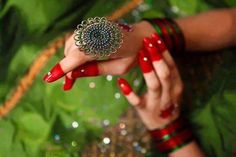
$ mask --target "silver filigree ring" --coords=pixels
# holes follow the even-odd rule
[[[75,43],[81,51],[82,51],[86,54],[101,57],[108,56],[115,52],[120,48],[123,41],[122,39],[123,37],[121,30],[118,25],[118,24],[112,22],[108,20],[104,17],[96,17],[94,18],[87,18],[89,19],[83,21],[78,25],[76,31],[75,29],[75,33],[74,40],[75,38]]]

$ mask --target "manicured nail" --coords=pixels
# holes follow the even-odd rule
[[[132,26],[125,23],[118,23],[118,26],[122,29],[128,32],[132,32],[133,31],[133,27]]]
[[[176,106],[172,105],[171,106],[161,112],[160,117],[163,117],[161,118],[165,119],[172,115],[173,111],[174,111],[175,107]]]
[[[43,81],[49,82],[47,83],[53,82],[57,80],[63,76],[65,75],[65,74],[62,69],[59,63],[55,65],[51,70],[51,71],[46,74],[43,79],[45,80]]]
[[[145,51],[146,50],[141,49],[139,52],[139,64],[143,73],[147,73],[152,71],[153,69],[153,67],[149,57]]]
[[[118,83],[120,88],[124,95],[129,95],[132,91],[132,89],[128,82],[124,79],[122,78],[118,78]]]
[[[157,33],[153,33],[151,36],[153,41],[155,42],[155,44],[161,53],[162,53],[167,50],[167,48],[164,42],[161,38]]]
[[[158,61],[162,59],[162,57],[159,51],[153,42],[150,38],[144,38],[143,40],[144,46],[148,53],[152,61]]]
[[[99,75],[99,71],[97,62],[95,61],[86,63],[85,64],[78,67],[72,71],[72,78],[84,77],[95,76]]]
[[[72,88],[75,81],[75,79],[67,77],[66,75],[65,78],[65,82],[63,88],[64,91],[67,91],[71,89]]]

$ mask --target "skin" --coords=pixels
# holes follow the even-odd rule
[[[163,121],[161,118],[156,116],[155,114],[160,112],[167,107],[169,100],[176,100],[180,99],[183,87],[180,77],[173,73],[173,68],[178,74],[178,71],[168,51],[167,53],[163,53],[163,59],[157,63],[152,62],[154,69],[149,73],[145,73],[144,76],[148,87],[148,91],[144,96],[140,97],[133,93],[132,92],[133,97],[127,97],[130,103],[136,106],[136,108],[142,120],[148,129],[156,129],[169,123],[178,117],[178,112]],[[224,9],[207,12],[195,16],[178,19],[176,20],[183,32],[186,42],[186,48],[188,52],[209,51],[218,50],[222,48],[230,47],[236,45],[236,8]],[[133,25],[135,31],[131,32],[124,32],[124,43],[117,53],[113,55],[106,61],[99,61],[98,64],[99,75],[105,75],[109,74],[114,75],[121,75],[126,73],[131,68],[137,64],[138,51],[141,49],[143,44],[142,39],[149,36],[156,31],[148,22],[142,21]],[[71,71],[75,68],[89,61],[96,60],[97,58],[84,55],[84,53],[79,51],[77,47],[75,46],[73,36],[66,41],[65,50],[65,58],[59,62],[64,72],[70,79],[71,75]],[[170,157],[187,157],[190,153],[192,157],[203,157],[204,155],[196,143],[192,142],[176,152],[169,154]],[[163,98],[163,90],[158,90],[164,88],[169,85],[171,89],[178,87],[180,92],[177,95],[173,94],[169,94]],[[165,72],[161,69],[169,70],[168,75],[168,80],[166,84],[161,81],[162,76],[160,74]],[[159,83],[158,89],[151,91],[149,84],[151,84],[155,81]],[[177,79],[169,79],[172,77],[179,78]],[[164,66],[168,68],[157,68]],[[150,109],[150,106],[155,107]]]

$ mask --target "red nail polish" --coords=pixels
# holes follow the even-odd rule
[[[99,75],[98,65],[96,61],[91,62],[85,63],[85,64],[78,67],[72,71],[72,78],[84,77],[88,77],[95,76]]]
[[[159,52],[163,53],[163,52],[167,50],[167,48],[164,42],[161,38],[157,33],[153,33],[151,36],[153,41],[155,42],[155,44],[159,50]]]
[[[174,112],[175,107],[176,106],[172,105],[171,106],[166,109],[167,110],[162,111],[160,117],[164,118],[165,119],[172,115],[173,110]]]
[[[122,92],[123,92],[124,95],[128,95],[132,92],[132,88],[131,87],[125,79],[121,78],[119,78],[118,81],[119,87],[120,87]]]
[[[162,59],[162,57],[159,51],[152,40],[149,38],[144,38],[143,42],[144,42],[145,49],[146,49],[152,61],[158,61]]]
[[[141,49],[139,53],[139,64],[143,73],[147,73],[152,71],[153,69],[153,67],[149,57],[145,51],[146,50]]]
[[[123,23],[118,23],[118,26],[122,29],[128,32],[132,32],[133,31],[133,27],[127,24]]]
[[[63,76],[65,75],[65,74],[62,69],[59,63],[57,64],[52,68],[50,72],[44,76],[44,81],[49,82],[47,83],[53,82],[57,80]]]
[[[75,81],[75,79],[67,77],[66,75],[65,78],[65,83],[63,87],[63,90],[66,91],[70,90],[72,88]]]

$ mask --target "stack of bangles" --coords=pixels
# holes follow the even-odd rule
[[[158,18],[154,19],[143,19],[149,22],[154,28],[156,31],[161,37],[166,44],[172,55],[179,55],[184,53],[185,51],[185,39],[183,34],[180,28],[176,22],[172,19],[162,18]]]
[[[175,152],[187,144],[193,141],[193,135],[191,131],[188,127],[185,120],[181,118],[179,118],[170,124],[169,124],[163,128],[150,131],[151,136],[155,146],[160,152],[167,153]],[[184,53],[185,51],[185,41],[184,36],[180,28],[176,22],[174,20],[170,19],[163,19],[158,18],[154,19],[144,19],[147,21],[152,25],[158,34],[162,39],[173,56],[174,55],[180,55]]]
[[[150,131],[150,134],[154,143],[155,146],[160,152],[165,153],[170,153],[174,152],[178,150],[184,146],[188,144],[194,140],[193,135],[187,124],[185,120],[181,118],[179,118],[170,124],[169,124],[163,128]]]

